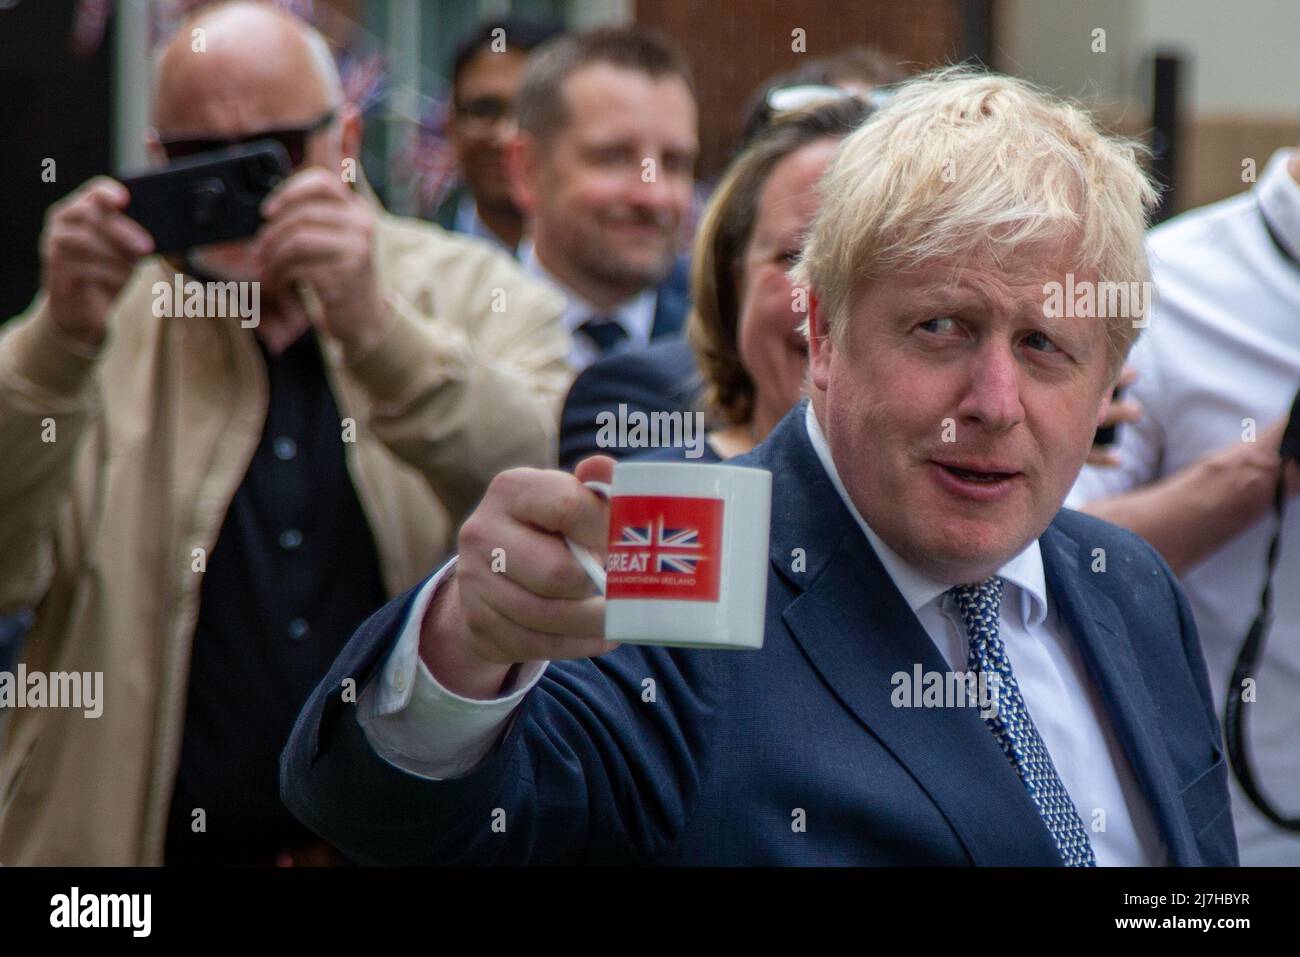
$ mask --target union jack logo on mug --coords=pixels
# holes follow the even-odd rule
[[[612,501],[611,533],[606,564],[607,596],[611,598],[654,598],[670,600],[718,601],[720,580],[720,556],[724,504],[721,499],[660,496],[619,496]]]

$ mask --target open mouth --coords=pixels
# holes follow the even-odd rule
[[[1019,473],[1013,472],[989,471],[981,471],[946,465],[941,465],[945,470],[963,480],[984,484],[991,484],[1011,478]]]
[[[1007,501],[1019,486],[1024,477],[1022,472],[984,466],[983,463],[961,465],[931,461],[932,474],[942,489],[958,498],[978,503],[989,504]]]

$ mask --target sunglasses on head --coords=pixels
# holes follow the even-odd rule
[[[162,139],[159,143],[169,159],[174,161],[197,154],[268,139],[277,141],[285,149],[291,167],[295,169],[301,166],[305,158],[307,138],[326,127],[335,119],[335,111],[331,110],[305,127],[263,131],[231,138],[215,138],[211,137],[195,138],[183,137]]]

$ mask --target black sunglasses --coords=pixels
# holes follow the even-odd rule
[[[337,111],[331,110],[317,120],[304,127],[264,131],[231,138],[170,138],[161,140],[160,144],[169,159],[173,161],[197,154],[268,139],[277,141],[285,149],[291,168],[297,169],[304,162],[307,138],[325,128],[334,120]]]

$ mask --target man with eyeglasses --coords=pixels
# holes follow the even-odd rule
[[[42,239],[43,291],[30,311],[0,337],[0,611],[36,609],[23,663],[26,674],[102,675],[102,714],[92,719],[80,708],[16,708],[9,716],[0,780],[0,864],[316,863],[336,858],[279,803],[277,757],[298,710],[355,627],[389,597],[410,587],[449,550],[456,528],[497,472],[517,464],[545,465],[554,459],[555,415],[568,375],[560,298],[488,244],[384,213],[363,183],[349,181],[362,136],[359,112],[345,101],[325,39],[292,16],[260,3],[234,2],[207,7],[182,26],[158,61],[150,148],[160,161],[267,136],[283,144],[296,170],[263,204],[264,226],[254,238],[190,252],[174,262],[152,254],[152,237],[124,215],[127,188],[101,177],[52,207]],[[159,315],[152,290],[179,275],[259,285],[260,317],[249,329],[237,318]]]
[[[509,17],[485,22],[458,45],[453,60],[447,130],[462,183],[443,200],[433,218],[443,227],[497,242],[513,254],[524,233],[524,216],[511,196],[505,170],[505,151],[516,132],[515,104],[529,52],[562,31],[558,23]]]

